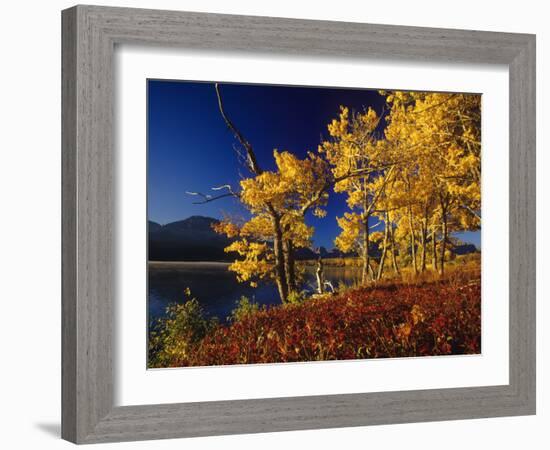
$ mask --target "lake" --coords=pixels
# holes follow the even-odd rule
[[[148,304],[150,321],[165,315],[166,306],[171,303],[180,303],[185,301],[184,289],[189,288],[202,307],[206,316],[210,317],[217,316],[222,323],[235,307],[235,303],[243,296],[261,305],[271,305],[280,303],[276,287],[273,283],[260,284],[258,288],[252,288],[249,284],[237,282],[235,274],[228,270],[228,263],[206,262],[156,262],[149,263],[148,286],[149,300]],[[327,267],[325,269],[325,279],[331,282],[335,289],[341,281],[349,286],[360,280],[361,270],[357,267]],[[316,286],[315,277],[315,266],[306,267],[306,274],[302,289],[313,292]]]

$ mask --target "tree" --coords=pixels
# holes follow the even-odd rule
[[[395,273],[399,272],[395,249],[401,245],[400,255],[409,253],[411,266],[414,274],[426,270],[430,242],[432,257],[432,267],[444,274],[446,250],[450,235],[455,230],[478,229],[480,225],[481,123],[480,96],[467,94],[396,92],[384,92],[389,111],[384,117],[385,125],[382,137],[379,132],[381,119],[372,108],[362,112],[350,113],[349,109],[342,106],[338,117],[327,126],[331,138],[322,143],[319,150],[331,165],[335,192],[345,192],[350,210],[337,220],[342,232],[335,242],[342,251],[355,250],[363,257],[363,280],[381,278],[389,250]],[[377,273],[371,267],[372,228],[381,229],[384,224]],[[381,225],[372,226],[368,220],[375,216]]]
[[[304,223],[306,215],[310,212],[320,218],[326,214],[322,207],[326,204],[330,187],[343,185],[358,177],[366,177],[381,170],[379,166],[372,164],[366,165],[362,164],[330,169],[329,163],[322,154],[309,152],[305,158],[301,159],[287,151],[280,152],[274,149],[273,154],[276,166],[275,171],[265,171],[260,167],[252,146],[232,122],[225,111],[219,86],[215,85],[220,112],[227,125],[243,148],[245,155],[244,159],[251,175],[240,182],[240,193],[229,192],[234,196],[251,212],[252,219],[241,226],[226,220],[215,229],[234,238],[239,238],[237,242],[228,247],[226,251],[236,251],[242,259],[234,262],[230,267],[237,275],[239,281],[250,282],[255,286],[258,281],[270,278],[275,280],[281,300],[285,302],[291,292],[297,291],[298,286],[294,255],[297,248],[310,247],[313,228]],[[221,198],[229,194],[224,194],[215,198]]]
[[[240,181],[240,192],[233,192],[229,186],[230,192],[207,200],[209,201],[231,195],[239,199],[251,214],[251,219],[242,225],[224,219],[214,230],[237,240],[225,249],[229,252],[235,252],[242,258],[232,263],[229,269],[236,272],[238,280],[242,282],[249,282],[254,286],[261,280],[274,279],[282,302],[286,302],[290,293],[297,289],[297,280],[294,253],[297,248],[309,247],[313,229],[305,223],[305,216],[310,211],[319,217],[325,214],[322,207],[327,201],[328,166],[322,158],[310,152],[303,160],[287,151],[280,152],[274,149],[273,154],[276,166],[276,171],[264,171],[259,164],[252,146],[232,122],[225,111],[219,85],[215,84],[220,112],[226,124],[244,150],[245,164],[251,175]]]
[[[343,233],[334,242],[341,251],[355,250],[360,253],[363,261],[362,278],[363,282],[375,277],[371,264],[370,247],[370,226],[369,221],[375,212],[377,203],[394,174],[396,162],[390,146],[377,138],[376,132],[381,118],[371,107],[362,112],[350,113],[349,108],[341,106],[339,116],[328,125],[328,131],[331,139],[323,142],[319,147],[319,152],[325,155],[332,168],[335,192],[343,192],[347,194],[347,204],[352,211],[337,219]]]
[[[298,248],[310,247],[314,229],[306,224],[306,215],[311,213],[322,218],[330,189],[345,194],[349,211],[336,219],[342,231],[335,241],[336,246],[344,252],[357,251],[362,257],[362,282],[381,279],[389,255],[395,274],[400,272],[397,256],[409,253],[414,274],[426,270],[429,250],[432,257],[432,268],[444,273],[447,244],[453,231],[479,228],[481,216],[480,179],[481,174],[480,97],[475,95],[403,92],[385,92],[388,114],[378,114],[371,108],[351,113],[348,107],[341,106],[339,114],[328,126],[329,138],[321,142],[316,153],[309,152],[305,158],[299,158],[287,151],[273,150],[275,170],[265,171],[260,167],[252,146],[237,128],[225,111],[219,85],[215,84],[220,114],[240,145],[237,151],[249,173],[240,183],[238,192],[228,185],[212,188],[226,191],[214,198],[197,192],[207,202],[230,196],[237,198],[249,211],[250,219],[241,223],[226,218],[214,228],[235,240],[225,251],[237,253],[238,257],[230,266],[240,282],[248,282],[255,287],[259,281],[274,280],[282,302],[286,302],[290,294],[297,291],[299,283],[294,254]],[[376,272],[373,267],[371,248],[378,244],[380,256]]]
[[[232,238],[239,237],[225,251],[236,252],[244,259],[235,261],[229,268],[238,274],[239,281],[251,281],[255,285],[257,280],[269,278],[275,279],[282,301],[286,301],[288,294],[297,290],[297,281],[294,254],[296,249],[310,247],[313,228],[305,224],[305,215],[311,208],[316,216],[323,216],[324,212],[321,207],[326,201],[326,195],[319,195],[320,188],[325,185],[327,170],[325,162],[319,157],[311,153],[303,160],[288,152],[279,152],[275,149],[274,154],[276,170],[263,172],[258,175],[243,179],[240,183],[240,201],[247,207],[253,218],[240,226],[230,221],[223,221],[215,227],[216,231],[223,233]]]
[[[389,92],[385,98],[390,107],[385,134],[386,140],[410,156],[408,164],[401,164],[398,177],[402,189],[395,190],[406,196],[401,201],[407,212],[411,238],[412,263],[416,271],[416,260],[414,253],[417,245],[415,230],[419,231],[422,253],[421,270],[425,268],[428,237],[431,233],[434,267],[437,260],[435,256],[437,235],[439,234],[439,272],[444,273],[446,246],[452,229],[479,229],[481,217],[480,211],[481,205],[480,179],[481,173],[481,113],[480,96],[468,94]]]

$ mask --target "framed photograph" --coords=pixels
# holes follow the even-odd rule
[[[87,6],[76,6],[62,12],[63,162],[62,436],[76,444],[535,414],[535,37],[531,35]]]

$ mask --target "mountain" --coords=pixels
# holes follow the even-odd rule
[[[223,235],[218,234],[212,229],[212,225],[220,222],[216,219],[202,216],[191,216],[186,219],[162,225],[152,221],[148,221],[148,257],[150,261],[232,261],[236,258],[234,253],[225,253],[224,248],[228,246],[232,241]],[[296,260],[314,260],[318,258],[318,254],[308,248],[298,248],[295,254]],[[352,256],[350,253],[346,254],[334,249],[328,251],[323,246],[319,250],[323,258],[332,258]],[[378,251],[373,248],[370,252],[372,256],[377,257]]]
[[[320,246],[316,252],[308,248],[299,248],[295,250],[295,258],[298,260],[314,260],[318,259],[319,255],[324,259],[333,258],[353,257],[357,256],[354,252],[345,253],[335,248],[329,251],[324,247]],[[374,254],[372,250],[370,254]]]
[[[451,251],[457,255],[462,255],[479,252],[475,245],[471,244],[459,244],[451,248]]]
[[[200,216],[192,216],[186,219],[162,225],[152,221],[148,221],[148,256],[150,261],[232,261],[232,255],[224,252],[224,248],[229,245],[231,241],[223,235],[218,234],[212,229],[212,225],[219,222],[217,219]]]
[[[158,223],[152,221],[148,221],[148,232],[150,233],[158,231],[162,228],[162,227],[163,226]]]

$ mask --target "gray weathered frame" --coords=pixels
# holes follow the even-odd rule
[[[63,192],[62,369],[62,437],[77,443],[87,443],[261,432],[535,414],[535,39],[533,35],[240,16],[88,6],[76,6],[62,12],[62,154]],[[201,49],[360,58],[385,58],[427,61],[505,64],[509,67],[510,95],[510,377],[508,385],[498,386],[212,402],[114,407],[112,358],[114,282],[113,241],[114,226],[113,61],[114,45],[120,43],[135,43]]]

